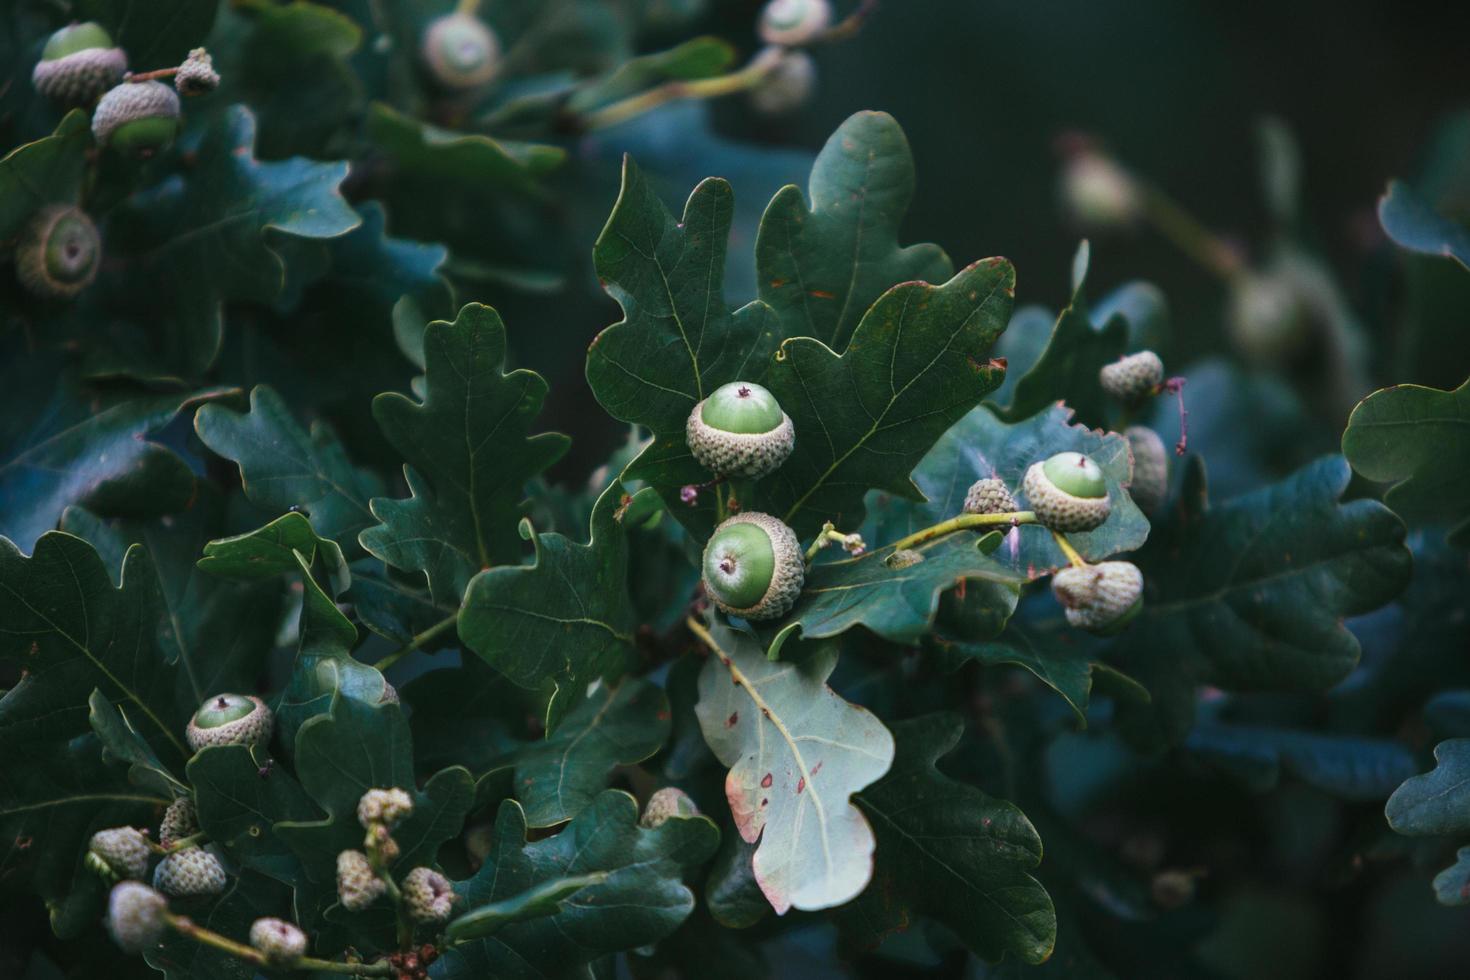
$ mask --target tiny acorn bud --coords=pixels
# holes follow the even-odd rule
[[[456,90],[472,89],[487,84],[496,76],[500,67],[500,44],[496,33],[475,16],[465,13],[454,13],[434,19],[423,35],[420,55],[432,80],[447,89]]]
[[[366,829],[371,830],[377,825],[389,830],[413,812],[414,806],[412,797],[404,790],[397,788],[369,789],[361,796],[357,809],[357,817],[360,824]]]
[[[1095,529],[1106,521],[1111,508],[1106,481],[1100,468],[1089,456],[1075,452],[1063,452],[1030,466],[1024,478],[1022,487],[1030,507],[1042,525],[1060,532],[1083,532]]]
[[[1304,286],[1309,277],[1303,276],[1298,264],[1284,263],[1264,271],[1247,273],[1232,283],[1227,315],[1227,322],[1232,342],[1249,361],[1266,365],[1276,365],[1288,360],[1303,350],[1314,335],[1311,304]]]
[[[85,106],[120,81],[127,70],[127,53],[114,45],[109,33],[96,22],[84,22],[63,27],[50,36],[33,71],[32,80],[35,89],[46,98],[62,106]]]
[[[758,512],[745,512],[731,517],[718,526],[706,546],[703,557],[703,579],[706,592],[719,608],[728,614],[755,621],[779,618],[794,605],[804,583],[805,565],[803,552],[794,532],[777,518]]]
[[[832,20],[832,9],[829,0],[770,0],[762,12],[758,28],[761,39],[766,43],[794,47],[810,43],[816,39],[830,27]]]
[[[1144,426],[1130,426],[1124,434],[1129,443],[1132,460],[1132,477],[1128,490],[1135,503],[1146,513],[1153,513],[1163,503],[1168,493],[1169,469],[1169,454],[1159,434],[1152,429]]]
[[[191,719],[186,732],[187,741],[195,752],[207,747],[222,745],[260,745],[269,741],[273,728],[273,714],[259,697],[225,693],[215,696],[205,701]]]
[[[155,888],[168,895],[176,897],[191,897],[216,895],[224,891],[227,883],[227,875],[219,860],[211,852],[199,847],[188,847],[166,855],[155,869],[153,883]]]
[[[194,801],[188,797],[182,797],[173,801],[165,811],[159,827],[159,843],[164,847],[171,847],[174,843],[199,831]]]
[[[1066,211],[1076,223],[1088,228],[1103,229],[1127,225],[1137,220],[1142,208],[1141,194],[1134,180],[1111,159],[1093,150],[1085,149],[1069,157],[1064,166],[1061,179],[1061,198]]]
[[[753,383],[737,381],[722,386],[695,406],[686,423],[686,442],[696,461],[716,475],[757,479],[779,468],[794,448],[794,429],[790,419],[767,389]]]
[[[1102,367],[1099,374],[1101,386],[1107,394],[1127,404],[1136,403],[1154,393],[1163,382],[1164,366],[1157,354],[1148,349],[1134,354],[1124,356],[1117,361]]]
[[[415,922],[434,923],[446,921],[450,915],[457,897],[449,880],[442,874],[428,867],[415,867],[405,877],[401,886],[402,894],[409,917]]]
[[[295,966],[305,954],[307,949],[307,938],[304,932],[293,923],[278,918],[264,917],[254,920],[249,931],[249,943],[256,949],[265,955],[268,965],[276,969],[289,969]]]
[[[100,100],[93,114],[92,125],[93,134],[99,144],[112,147],[125,154],[144,159],[164,150],[173,140],[178,128],[180,113],[179,97],[173,88],[159,81],[150,80],[139,82],[124,82],[109,90]]]
[[[757,85],[751,89],[748,98],[753,108],[764,116],[779,116],[794,112],[810,100],[816,88],[817,78],[816,62],[809,53],[803,50],[783,50]]]
[[[1126,626],[1142,607],[1143,575],[1135,564],[1119,561],[1107,561],[1081,567],[1070,566],[1058,571],[1052,578],[1053,594],[1064,608],[1067,621],[1072,626],[1105,635],[1116,633]]]
[[[118,878],[141,880],[147,873],[150,857],[150,850],[147,840],[141,832],[132,827],[118,827],[98,831],[92,837],[89,844],[89,852],[101,859],[107,869]]]
[[[174,84],[177,92],[186,97],[199,96],[215,90],[220,82],[220,77],[213,67],[212,57],[205,48],[201,47],[190,51],[186,59],[179,67],[174,76]]]
[[[386,891],[386,885],[376,874],[366,856],[361,851],[347,850],[339,853],[337,860],[337,890],[341,905],[349,911],[359,911],[367,907]]]
[[[125,881],[114,886],[109,894],[107,925],[113,939],[124,951],[137,954],[158,944],[166,928],[167,902],[163,895],[148,886],[132,881]]]
[[[963,507],[963,513],[974,515],[1013,513],[1019,509],[1011,493],[1003,480],[996,478],[987,478],[976,481],[968,490]]]
[[[699,816],[700,812],[693,800],[681,788],[671,786],[661,788],[653,793],[645,806],[639,821],[641,827],[652,829],[661,826],[672,818],[679,817],[683,818]]]
[[[72,205],[52,204],[40,209],[27,223],[16,246],[15,260],[18,279],[27,290],[37,296],[68,300],[87,287],[95,278],[101,260],[102,248],[97,228],[86,213]]]

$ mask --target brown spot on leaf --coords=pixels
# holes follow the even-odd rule
[[[805,777],[801,777],[798,782],[796,793],[801,794],[804,790],[806,783]]]
[[[726,723],[726,727],[734,727],[738,722],[738,712],[732,712],[729,716]]]
[[[808,290],[808,295],[817,299],[834,300],[836,297],[834,293],[824,290]]]
[[[764,776],[761,781],[762,788],[769,788],[773,782],[773,774],[768,772]]]

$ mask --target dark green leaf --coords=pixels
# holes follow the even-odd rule
[[[772,200],[762,220],[756,243],[759,296],[778,313],[782,337],[815,337],[834,351],[843,352],[867,309],[894,284],[918,280],[941,284],[952,277],[953,265],[940,247],[930,244],[900,247],[897,232],[914,193],[914,165],[908,143],[898,123],[885,112],[862,112],[849,117],[828,140],[813,166],[809,186],[812,208],[808,210],[800,188],[788,185]]]
[[[206,900],[205,908],[190,908],[189,917],[200,926],[239,942],[245,942],[254,919],[266,916],[291,918],[291,894],[278,883],[260,875],[247,872],[240,875],[232,875],[223,894]],[[252,980],[259,975],[256,967],[232,954],[169,931],[158,948],[149,950],[145,955],[150,965],[164,974],[166,980]]]
[[[1257,793],[1275,787],[1283,770],[1332,795],[1351,801],[1373,801],[1385,799],[1416,769],[1413,755],[1407,747],[1397,741],[1229,724],[1196,724],[1183,745],[1185,750],[1205,760],[1247,776],[1247,784]]]
[[[338,595],[350,585],[350,573],[335,542],[318,536],[307,517],[299,512],[290,512],[253,531],[231,537],[209,541],[203,548],[203,557],[196,562],[199,569],[212,575],[240,580],[270,579],[299,571],[298,552],[307,566],[313,565],[320,551],[325,566],[334,576],[335,591]]]
[[[1354,409],[1342,439],[1343,452],[1356,471],[1372,481],[1394,484],[1385,495],[1385,502],[1407,521],[1442,521],[1450,523],[1453,543],[1470,546],[1470,410],[1470,379],[1452,392],[1412,385],[1399,385],[1373,393]]]
[[[663,82],[693,80],[718,75],[729,67],[735,57],[735,50],[728,42],[714,37],[704,36],[690,39],[670,49],[632,58],[624,62],[608,77],[574,90],[566,105],[567,110],[579,113],[587,113]]]
[[[409,463],[410,500],[374,499],[371,506],[382,524],[363,531],[360,542],[372,553],[400,570],[425,572],[436,603],[457,604],[470,578],[482,568],[519,561],[524,544],[517,532],[526,483],[565,454],[571,440],[557,433],[527,434],[546,397],[546,383],[539,375],[522,369],[505,374],[506,330],[498,314],[489,307],[471,303],[462,309],[454,322],[432,322],[425,331],[426,383],[422,404],[397,393],[382,394],[374,402],[373,411],[386,437]]]
[[[1434,751],[1436,766],[1432,771],[1411,777],[1395,790],[1386,804],[1385,813],[1390,827],[1398,833],[1414,836],[1460,834],[1470,831],[1470,738],[1455,738],[1438,743]]]
[[[0,240],[9,240],[18,235],[26,222],[41,207],[52,202],[75,203],[79,197],[82,179],[86,166],[86,154],[91,145],[89,119],[82,110],[74,110],[65,116],[53,135],[16,147],[0,160]]]
[[[146,71],[178,65],[191,49],[202,44],[215,19],[216,5],[188,0],[80,0],[77,19],[95,19],[108,29],[117,45],[127,50],[133,71]]]
[[[559,166],[567,155],[561,148],[549,145],[495,140],[483,135],[460,133],[439,128],[404,115],[383,103],[374,103],[368,112],[367,137],[394,165],[395,179],[409,181],[423,190],[438,194],[452,193],[453,187],[479,188],[500,186],[518,189],[528,189],[538,177]]]
[[[951,662],[973,660],[986,666],[1013,665],[1026,669],[1064,698],[1076,714],[1079,722],[1084,724],[1092,687],[1094,669],[1100,666],[1090,660],[1084,651],[1067,646],[1060,638],[1044,636],[1022,631],[1012,627],[999,640],[991,642],[956,642],[936,635],[933,640],[934,647]]]
[[[760,842],[753,855],[754,878],[779,915],[794,907],[805,911],[842,905],[863,890],[872,874],[873,830],[849,798],[883,776],[893,760],[893,738],[873,714],[842,699],[825,684],[838,660],[835,643],[813,644],[788,661],[768,661],[759,642],[718,622],[707,633],[711,652],[700,675],[697,714],[707,743],[729,771],[724,785],[739,835],[748,843]]]
[[[445,938],[453,944],[482,938],[499,931],[509,924],[561,913],[565,901],[587,887],[602,884],[610,876],[606,871],[549,880],[509,898],[483,905],[473,911],[454,920],[445,929]]]
[[[1459,906],[1470,904],[1470,847],[1462,847],[1457,851],[1455,863],[1437,874],[1432,882],[1439,903],[1448,906]]]
[[[586,976],[587,964],[601,955],[654,943],[675,930],[694,909],[694,896],[681,881],[685,868],[704,862],[716,848],[718,833],[706,817],[674,818],[654,830],[637,827],[638,808],[631,795],[607,790],[557,835],[528,843],[526,821],[518,803],[503,803],[496,821],[492,846],[478,875],[455,886],[470,911],[523,894],[542,883],[601,872],[607,879],[580,891],[555,915],[508,924],[493,936],[449,947],[429,972],[437,980],[468,980],[491,976],[507,980],[556,980]]]
[[[90,725],[104,749],[104,761],[126,763],[129,782],[140,789],[165,798],[186,794],[189,790],[159,760],[152,748],[120,709],[95,689],[88,700]]]
[[[941,774],[936,761],[954,748],[963,732],[963,723],[956,715],[931,714],[895,725],[896,754],[890,774],[855,797],[855,802],[872,823],[879,842],[872,883],[856,902],[838,913],[840,926],[861,945],[908,923],[913,912],[931,916],[953,929],[973,953],[993,962],[1008,953],[1032,964],[1047,960],[1057,938],[1056,918],[1048,892],[1028,873],[1040,863],[1043,845],[1033,825],[1017,807]]]
[[[546,728],[550,732],[582,697],[591,680],[618,673],[632,650],[634,617],[627,589],[627,550],[624,530],[618,525],[616,510],[622,493],[616,482],[603,493],[593,513],[589,543],[580,545],[557,533],[537,534],[523,521],[523,532],[536,546],[534,565],[494,568],[480,573],[470,583],[459,620],[459,637],[469,648],[517,684],[547,695]]]
[[[940,287],[919,283],[902,284],[883,295],[866,313],[841,357],[817,340],[799,337],[783,342],[766,381],[795,425],[796,446],[784,465],[762,483],[758,504],[806,537],[828,520],[844,529],[861,525],[864,515],[863,494],[874,488],[911,500],[923,499],[909,474],[945,431],[979,403],[1003,378],[1004,366],[990,360],[990,350],[1009,319],[1016,272],[1005,259],[988,259],[971,265]]]
[[[1470,229],[1448,218],[1438,215],[1427,201],[1405,183],[1393,179],[1378,204],[1378,216],[1383,229],[1394,242],[1407,250],[1452,258],[1470,270]]]
[[[264,749],[233,745],[209,747],[194,756],[187,766],[187,777],[193,789],[199,824],[211,841],[225,848],[232,860],[291,885],[303,872],[292,850],[271,830],[274,824],[285,821],[310,821],[320,814],[296,779],[280,767],[272,766]]]

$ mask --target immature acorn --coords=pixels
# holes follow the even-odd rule
[[[1169,454],[1162,439],[1156,431],[1145,426],[1131,426],[1123,432],[1129,443],[1133,464],[1131,481],[1128,491],[1135,503],[1146,513],[1151,513],[1159,507],[1167,496],[1169,473]]]
[[[996,478],[986,478],[977,481],[969,487],[963,506],[963,512],[971,515],[1014,513],[1019,509],[1011,493],[1003,480]]]
[[[194,801],[188,797],[182,797],[175,800],[167,807],[160,823],[159,834],[159,844],[168,848],[178,841],[199,831]]]
[[[758,29],[761,39],[767,43],[793,47],[809,43],[825,32],[831,26],[832,12],[830,0],[770,0],[761,16]]]
[[[218,859],[210,852],[199,847],[188,847],[166,855],[154,871],[153,886],[165,894],[177,897],[192,897],[216,895],[224,891],[227,883],[226,872]]]
[[[399,788],[376,788],[367,790],[360,798],[357,809],[357,817],[360,824],[366,829],[372,829],[373,825],[378,824],[390,829],[413,812],[414,806],[412,797],[405,791]]]
[[[1277,365],[1292,358],[1307,348],[1315,333],[1310,290],[1316,285],[1303,262],[1281,262],[1263,271],[1251,271],[1232,282],[1227,321],[1232,342],[1248,360],[1267,365]]]
[[[1023,480],[1023,489],[1030,507],[1042,525],[1060,532],[1083,532],[1092,530],[1104,523],[1109,515],[1111,507],[1105,478],[1100,468],[1089,456],[1075,452],[1063,452],[1030,466]]]
[[[779,468],[794,448],[794,429],[791,421],[772,394],[762,386],[749,382],[737,381],[722,386],[694,406],[686,423],[686,443],[699,463],[716,475],[757,479]]]
[[[1069,625],[1098,633],[1109,634],[1120,631],[1142,608],[1143,575],[1132,562],[1108,561],[1082,567],[1070,566],[1059,571],[1052,577],[1052,586],[1055,597],[1063,605]]]
[[[307,938],[303,931],[292,923],[278,918],[265,917],[254,920],[249,931],[250,945],[265,955],[268,965],[276,969],[288,969],[294,967],[307,952]]]
[[[806,104],[816,89],[817,66],[811,55],[803,50],[786,50],[781,52],[761,80],[750,92],[748,98],[753,108],[762,115],[777,116],[792,112]]]
[[[212,57],[205,48],[201,47],[190,51],[186,59],[178,68],[174,76],[174,87],[179,94],[188,97],[202,95],[215,90],[220,82],[220,77],[213,67]]]
[[[443,922],[449,918],[457,897],[449,880],[442,874],[428,867],[415,867],[404,878],[401,887],[406,910],[413,921],[424,923]]]
[[[719,608],[728,614],[755,621],[779,618],[792,608],[804,584],[805,566],[803,552],[795,533],[777,518],[758,512],[745,512],[732,517],[718,526],[705,548],[703,559],[703,579],[706,592]]]
[[[355,850],[346,850],[339,853],[337,860],[337,886],[339,901],[343,907],[350,911],[360,911],[368,906],[386,891],[386,885],[374,871],[365,854]]]
[[[1164,379],[1164,366],[1158,355],[1149,349],[1122,357],[1117,361],[1100,368],[1100,383],[1106,393],[1127,404],[1137,403],[1155,392]]]
[[[259,697],[226,693],[215,696],[205,701],[190,720],[186,733],[190,747],[196,752],[206,747],[221,745],[260,745],[269,741],[273,728],[273,713]]]
[[[151,853],[147,840],[141,832],[132,827],[117,827],[97,831],[90,840],[89,852],[101,860],[109,871],[118,878],[141,880],[147,873]]]
[[[1132,178],[1114,161],[1095,150],[1084,149],[1070,157],[1064,166],[1061,179],[1061,198],[1068,213],[1079,225],[1098,230],[1126,226],[1138,218],[1142,207],[1142,195]]]
[[[66,106],[85,106],[120,81],[127,70],[127,54],[114,44],[109,33],[96,22],[85,22],[65,26],[51,35],[32,74],[33,85],[39,93],[56,103]]]
[[[420,54],[432,80],[447,89],[464,90],[479,87],[491,81],[500,69],[500,44],[496,33],[475,16],[465,13],[453,13],[433,20],[423,35]]]
[[[101,240],[95,225],[86,213],[71,205],[51,204],[40,209],[27,223],[16,246],[15,260],[18,279],[27,290],[38,296],[68,300],[94,281],[101,258]]]
[[[172,142],[178,129],[180,114],[180,99],[174,88],[155,80],[138,82],[124,82],[109,90],[98,103],[92,118],[92,131],[99,144],[112,147],[124,154],[145,159],[167,148]]]
[[[107,926],[115,942],[126,952],[139,953],[157,944],[164,934],[166,927],[167,901],[163,895],[148,886],[132,881],[125,881],[113,887],[109,896]]]

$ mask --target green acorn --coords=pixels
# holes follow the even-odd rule
[[[71,205],[51,204],[42,208],[28,221],[17,244],[15,258],[18,279],[27,290],[38,296],[68,300],[89,285],[95,278],[101,260],[101,240],[95,225],[85,212]]]
[[[273,728],[273,714],[260,698],[228,693],[214,696],[203,703],[191,719],[186,732],[188,743],[196,752],[206,747],[220,745],[260,745],[269,741]]]
[[[976,481],[968,490],[962,511],[968,515],[1013,513],[1020,510],[1004,481],[997,478],[987,478]]]
[[[1083,532],[1092,530],[1104,523],[1111,511],[1106,482],[1101,470],[1091,458],[1078,452],[1062,452],[1029,467],[1023,482],[1023,489],[1032,510],[1041,524],[1054,530],[1064,532]]]
[[[447,89],[460,90],[471,89],[487,84],[497,75],[500,65],[500,44],[495,32],[472,14],[454,13],[436,19],[428,26],[421,43],[421,57],[433,80]]]
[[[762,115],[777,116],[793,112],[807,103],[815,91],[817,80],[817,66],[810,54],[803,50],[789,50],[771,49],[779,52],[774,63],[750,92],[748,98],[753,108]]]
[[[761,16],[758,29],[760,36],[766,43],[792,47],[804,45],[814,40],[830,27],[832,19],[832,10],[829,0],[770,0]]]
[[[1106,635],[1120,631],[1142,608],[1143,574],[1132,562],[1108,561],[1082,567],[1070,566],[1057,572],[1052,579],[1053,594],[1063,606],[1069,625]]]
[[[92,123],[93,134],[99,144],[113,147],[122,153],[143,159],[153,156],[170,145],[178,129],[180,113],[179,96],[173,88],[159,81],[150,80],[139,82],[124,82],[109,90],[100,100],[94,112]]]
[[[669,786],[655,791],[650,797],[639,820],[639,826],[651,829],[659,827],[673,817],[697,817],[700,812],[696,804],[681,788]]]
[[[127,54],[115,45],[107,31],[95,22],[83,22],[62,28],[51,35],[33,72],[32,79],[35,89],[46,98],[65,106],[85,106],[120,81],[127,70]]]
[[[1132,476],[1128,491],[1135,503],[1146,513],[1151,513],[1159,507],[1167,496],[1169,475],[1169,454],[1160,436],[1153,429],[1143,426],[1131,426],[1123,432],[1129,443],[1132,460]]]
[[[686,423],[686,443],[697,461],[716,475],[757,479],[777,469],[790,454],[794,446],[794,427],[772,394],[762,386],[747,382],[737,381],[722,386],[694,407]]]
[[[276,969],[289,969],[294,967],[307,952],[307,938],[303,931],[292,923],[278,918],[264,917],[254,920],[249,931],[249,943],[257,950],[265,955],[268,965]]]
[[[1133,354],[1124,356],[1117,361],[1100,368],[1100,381],[1102,388],[1111,396],[1127,404],[1135,403],[1154,393],[1164,379],[1164,366],[1158,355],[1149,349]]]
[[[423,923],[435,923],[447,921],[457,897],[448,879],[440,873],[428,867],[415,867],[405,877],[401,886],[404,904],[409,916],[413,921]]]
[[[114,886],[109,896],[107,926],[115,942],[126,952],[139,953],[157,944],[162,937],[166,928],[167,900],[154,889],[134,881],[126,881]]]
[[[102,830],[95,833],[89,841],[89,852],[101,860],[112,877],[116,878],[141,880],[147,873],[151,853],[147,840],[141,832],[132,827],[117,827]]]
[[[193,897],[217,895],[224,891],[227,883],[226,872],[217,857],[201,847],[187,847],[164,857],[155,870],[153,884],[156,889],[165,894],[176,897]]]
[[[731,517],[718,527],[705,548],[703,559],[703,579],[706,592],[719,608],[729,614],[752,620],[766,620],[781,617],[793,606],[804,582],[805,564],[800,543],[791,529],[775,517],[757,512],[747,512]]]

